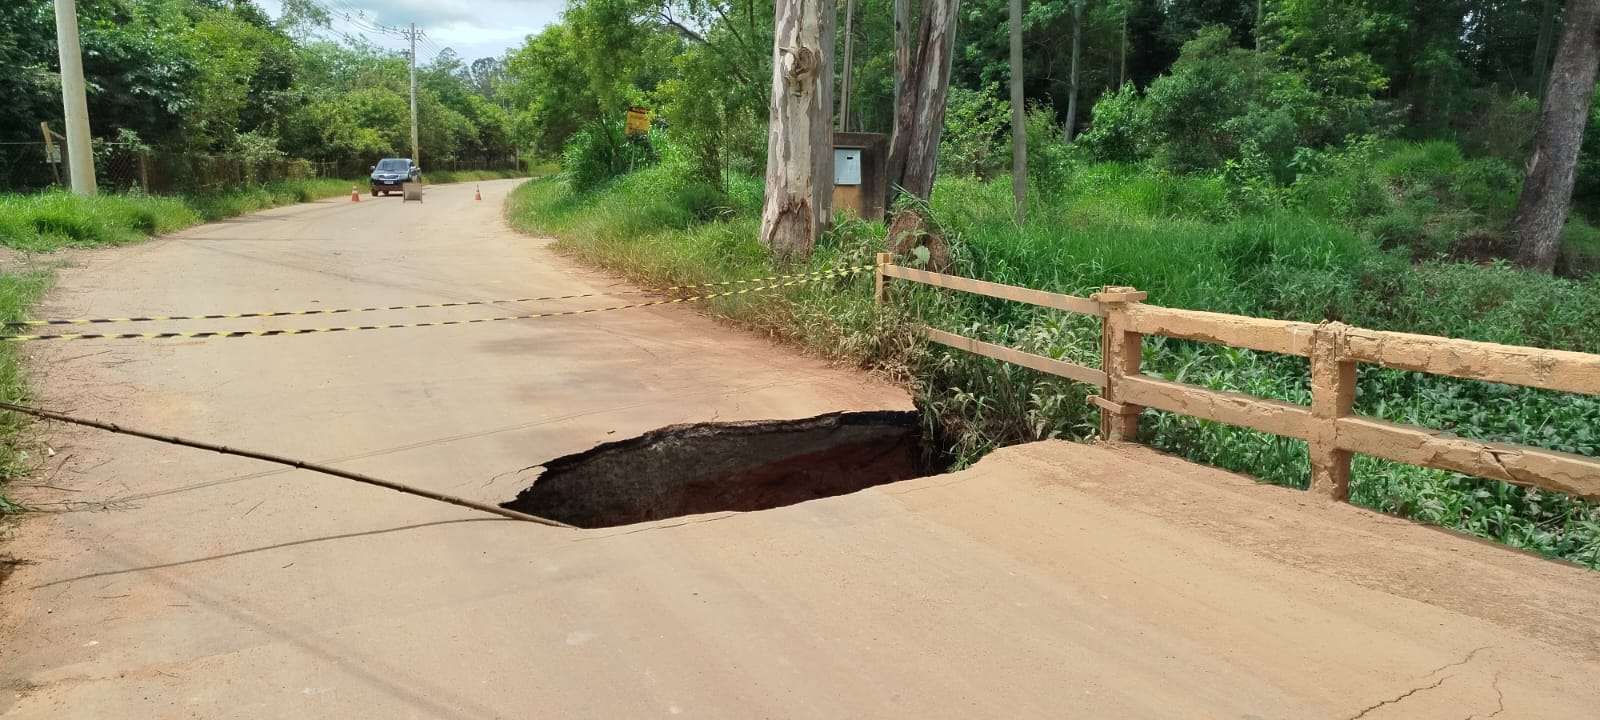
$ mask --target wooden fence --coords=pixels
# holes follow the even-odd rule
[[[1100,409],[1102,437],[1114,441],[1135,441],[1140,412],[1147,407],[1307,441],[1312,471],[1312,490],[1340,500],[1348,499],[1353,452],[1397,462],[1452,471],[1557,492],[1591,501],[1600,501],[1600,459],[1518,445],[1469,440],[1419,426],[1397,424],[1353,413],[1357,363],[1573,393],[1600,395],[1600,355],[1515,346],[1359,328],[1335,322],[1312,324],[1170,308],[1145,304],[1146,294],[1131,288],[1109,287],[1087,298],[992,283],[894,265],[886,253],[877,259],[877,298],[883,300],[886,280],[891,278],[1102,318],[1101,368],[1090,368],[930,328],[924,330],[929,341],[1095,386],[1102,391],[1090,400]],[[1141,373],[1142,338],[1148,334],[1310,358],[1312,402],[1307,406],[1158,379]]]

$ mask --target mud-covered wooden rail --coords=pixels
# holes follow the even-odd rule
[[[886,280],[892,278],[1102,318],[1102,367],[1097,369],[1025,352],[931,328],[923,330],[929,341],[1096,386],[1101,392],[1090,400],[1101,412],[1101,436],[1112,441],[1136,441],[1139,414],[1148,407],[1307,441],[1314,491],[1339,500],[1347,500],[1354,452],[1397,462],[1452,471],[1557,492],[1592,501],[1600,500],[1600,459],[1519,445],[1476,441],[1417,426],[1392,423],[1353,414],[1357,365],[1364,363],[1431,374],[1600,396],[1600,355],[1357,328],[1334,322],[1314,324],[1145,305],[1146,294],[1133,288],[1109,287],[1087,298],[987,282],[894,265],[887,254],[877,256],[877,298],[884,301]],[[1148,334],[1309,358],[1313,401],[1308,406],[1158,379],[1141,373],[1142,339]]]

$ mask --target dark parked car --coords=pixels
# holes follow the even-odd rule
[[[420,166],[413,165],[411,159],[397,158],[384,158],[371,168],[370,182],[372,195],[376,197],[381,193],[385,195],[402,190],[403,183],[417,180],[420,176]]]

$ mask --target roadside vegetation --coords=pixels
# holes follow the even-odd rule
[[[1039,183],[1027,225],[1019,228],[1009,214],[1010,180],[952,176],[940,182],[927,209],[951,248],[954,274],[1083,295],[1107,284],[1137,286],[1162,305],[1309,321],[1333,318],[1361,326],[1600,353],[1600,275],[1561,279],[1499,261],[1475,262],[1417,254],[1413,245],[1385,243],[1379,222],[1393,207],[1356,215],[1323,209],[1332,197],[1370,180],[1402,209],[1408,185],[1452,186],[1460,163],[1416,160],[1450,153],[1437,144],[1396,141],[1358,150],[1371,156],[1358,180],[1342,176],[1342,161],[1300,181],[1323,189],[1268,208],[1232,198],[1217,177],[1170,175],[1136,164],[1074,159],[1067,147],[1053,183]],[[914,387],[929,426],[963,465],[1003,445],[1047,438],[1089,439],[1097,422],[1083,386],[958,352],[931,351],[915,341],[903,321],[912,317],[970,336],[1076,362],[1098,364],[1098,324],[1088,319],[970,296],[902,286],[894,289],[891,310],[880,316],[872,306],[870,273],[778,292],[718,298],[709,307],[754,329],[832,358],[874,368]],[[827,235],[806,266],[778,265],[756,240],[762,188],[759,178],[734,174],[721,192],[704,184],[670,144],[659,138],[665,160],[578,192],[567,176],[531,181],[513,193],[507,212],[520,230],[556,236],[561,251],[649,286],[679,285],[866,264],[885,246],[883,225],[844,219]],[[1352,501],[1371,508],[1453,528],[1600,568],[1600,511],[1558,495],[1359,456]],[[1480,439],[1516,442],[1587,455],[1600,455],[1600,400],[1366,367],[1360,377],[1358,412]],[[1305,446],[1296,441],[1180,416],[1148,412],[1142,440],[1157,448],[1280,484],[1304,488],[1309,476]],[[1163,377],[1301,403],[1310,402],[1305,360],[1181,341],[1148,339],[1145,367]]]
[[[277,181],[208,194],[167,196],[136,193],[105,194],[85,198],[61,190],[29,194],[0,194],[0,247],[26,252],[48,252],[64,247],[82,247],[126,244],[199,224],[275,207],[349,194],[353,185],[365,196],[367,179],[318,178]],[[507,171],[428,172],[426,182],[436,184],[515,177],[520,174]]]
[[[1600,151],[1577,147],[1577,181],[1555,252],[1530,261],[1521,195],[1554,65],[1582,56],[1585,32],[1563,33],[1590,20],[1558,3],[1063,0],[1028,3],[1022,27],[1023,63],[1008,63],[1006,2],[963,0],[931,194],[901,197],[896,210],[922,214],[932,239],[897,258],[906,264],[947,261],[954,274],[1081,295],[1105,285],[1132,285],[1161,305],[1306,321],[1335,319],[1359,326],[1600,353],[1600,230]],[[773,10],[750,0],[700,4],[619,0],[572,0],[563,18],[509,56],[506,87],[537,151],[562,160],[563,178],[530,182],[513,195],[508,213],[523,230],[554,235],[562,251],[648,285],[697,283],[869,263],[887,244],[884,224],[840,218],[799,264],[780,264],[760,242]],[[1044,438],[1092,437],[1097,420],[1082,386],[959,352],[923,347],[909,330],[909,319],[1037,353],[1097,365],[1098,322],[1014,304],[902,284],[884,313],[873,311],[869,275],[717,300],[709,307],[754,329],[834,358],[885,372],[914,388],[930,431],[963,464],[1000,446]],[[1600,568],[1600,509],[1564,496],[1358,456],[1353,502]],[[1358,412],[1473,437],[1600,456],[1600,399],[1364,367],[1359,378]],[[1305,487],[1310,472],[1303,443],[1152,410],[1141,421],[1143,443],[1282,485]],[[1310,397],[1305,360],[1153,337],[1145,345],[1147,371],[1172,379],[1300,403]],[[859,0],[851,31],[854,43],[849,128],[886,132],[895,126],[892,9],[887,0]],[[1011,118],[1005,85],[1015,74],[1026,102],[1026,221],[1013,211]],[[628,103],[657,109],[650,135],[626,137],[619,116]],[[1586,130],[1600,132],[1592,106]]]

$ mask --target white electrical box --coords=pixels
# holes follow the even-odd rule
[[[860,185],[862,175],[861,164],[862,148],[834,148],[835,185]]]

